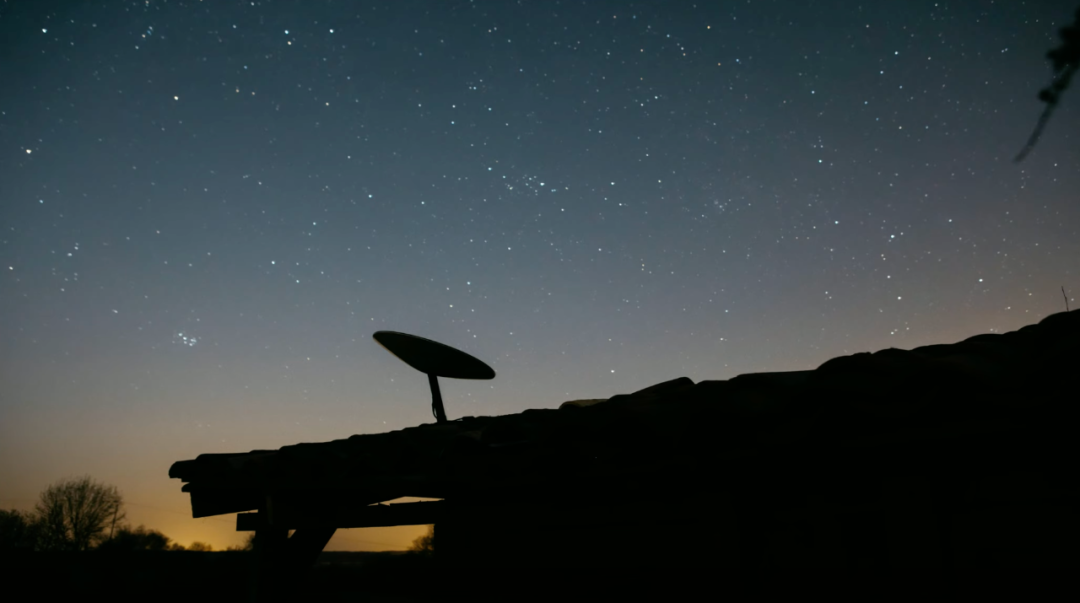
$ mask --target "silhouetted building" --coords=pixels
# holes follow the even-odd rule
[[[257,529],[268,567],[301,566],[314,558],[337,528],[434,523],[438,564],[454,567],[627,566],[707,565],[716,575],[761,576],[771,567],[999,567],[1078,563],[1077,485],[1070,467],[1076,455],[1077,368],[1080,364],[1080,313],[1059,313],[1012,333],[980,335],[954,344],[835,357],[812,371],[748,374],[725,381],[670,380],[632,394],[497,417],[475,417],[335,441],[234,454],[207,454],[172,465],[170,476],[187,482],[194,518],[242,511],[237,529]],[[439,498],[438,502],[371,506],[405,496]],[[283,540],[288,529],[298,530],[288,543]]]

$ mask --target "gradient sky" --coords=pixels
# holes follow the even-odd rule
[[[232,516],[196,520],[168,466],[201,453],[245,451],[398,429],[432,421],[426,380],[372,341],[375,330],[405,331],[456,346],[488,362],[499,375],[493,382],[442,381],[448,416],[506,414],[631,391],[671,378],[724,379],[746,372],[810,369],[839,354],[955,341],[974,334],[1013,330],[1065,308],[1061,291],[1079,292],[1080,91],[1069,90],[1037,149],[1021,164],[1012,163],[1043,109],[1035,94],[1051,80],[1046,55],[1074,9],[1063,1],[895,1],[579,2],[486,0],[365,2],[173,1],[62,2],[6,0],[0,11],[0,508],[30,509],[40,490],[58,479],[86,474],[121,489],[132,524],[144,523],[185,544],[200,539],[221,547],[241,541]],[[423,528],[339,532],[329,549],[402,549]]]

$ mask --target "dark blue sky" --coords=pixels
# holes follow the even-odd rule
[[[1035,96],[1051,77],[1045,55],[1073,14],[1062,2],[568,2],[258,2],[0,2],[0,484],[0,508],[28,508],[45,484],[85,472],[122,488],[131,516],[180,540],[237,541],[228,521],[192,520],[168,464],[205,452],[243,451],[394,429],[431,421],[426,381],[370,339],[376,329],[406,331],[456,346],[488,362],[499,375],[494,382],[444,382],[448,416],[501,414],[630,391],[670,378],[725,379],[744,372],[807,369],[839,354],[955,341],[981,332],[1012,330],[1064,308],[1060,287],[1079,292],[1080,110],[1070,90],[1034,153],[1022,165],[1012,163],[1043,108]],[[413,533],[337,537],[339,549],[406,544]]]

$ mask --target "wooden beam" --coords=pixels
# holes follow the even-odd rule
[[[362,506],[350,509],[329,509],[324,512],[301,515],[283,515],[275,510],[274,527],[288,530],[306,528],[347,528],[384,527],[406,525],[423,525],[434,524],[444,512],[445,506],[444,501],[426,501],[422,502]],[[237,531],[255,531],[266,527],[267,523],[261,513],[242,513],[237,515]]]

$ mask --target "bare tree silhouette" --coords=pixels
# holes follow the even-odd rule
[[[170,539],[159,531],[146,528],[141,525],[135,528],[125,526],[117,529],[112,537],[100,542],[97,549],[111,551],[140,551],[144,550],[155,551],[174,550],[177,546],[171,543]]]
[[[254,550],[255,533],[251,531],[245,538],[242,544],[229,546],[224,550],[228,551],[250,551]]]
[[[115,487],[97,483],[87,476],[81,478],[60,481],[46,488],[41,494],[36,508],[40,529],[40,547],[47,550],[86,550],[110,536],[109,531],[120,521],[124,519],[121,496]]]
[[[1021,162],[1033,149],[1060,100],[1062,95],[1069,85],[1072,77],[1080,67],[1080,9],[1078,7],[1073,25],[1060,29],[1061,45],[1049,51],[1046,57],[1051,61],[1054,74],[1051,84],[1040,91],[1038,98],[1047,104],[1026,144],[1017,156],[1014,161]]]
[[[40,525],[32,514],[14,510],[8,511],[0,510],[0,552],[7,551],[24,551],[36,549],[39,541]]]
[[[429,526],[426,534],[418,537],[413,541],[409,548],[410,551],[430,554],[434,552],[435,544],[434,526]]]

